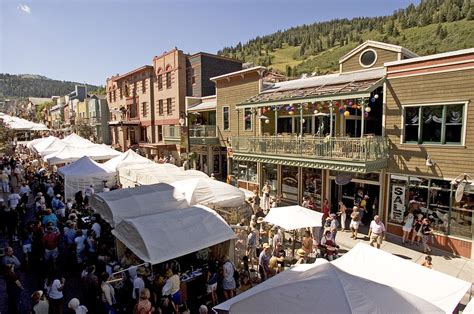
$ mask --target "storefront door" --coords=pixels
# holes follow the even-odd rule
[[[282,205],[293,205],[298,204],[299,199],[298,196],[299,187],[298,172],[298,167],[286,166],[281,166],[282,175],[281,176],[281,187],[282,199],[281,201]]]

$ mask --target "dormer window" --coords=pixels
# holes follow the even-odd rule
[[[367,68],[372,66],[376,63],[377,59],[377,54],[375,50],[371,49],[366,49],[361,53],[359,61],[361,66]]]

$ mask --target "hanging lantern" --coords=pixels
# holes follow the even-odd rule
[[[374,103],[376,99],[375,98],[374,96],[372,99],[371,97],[371,102]]]
[[[340,115],[341,114],[344,114],[345,110],[345,108],[341,107],[339,110]]]
[[[351,102],[350,100],[348,103],[349,106],[352,106],[353,104],[352,100]]]
[[[293,115],[294,113],[294,111],[289,111],[288,113],[289,115]]]
[[[350,116],[350,112],[349,111],[345,111],[344,114],[345,117],[349,117]]]
[[[371,107],[366,107],[365,110],[365,112],[369,113],[370,111],[371,113]]]
[[[373,98],[376,99],[380,98],[379,97],[378,93],[377,95],[376,93]]]
[[[315,114],[315,115],[319,113],[319,111],[317,109],[312,112]]]
[[[269,124],[270,122],[269,118],[268,120],[267,118],[265,121],[265,124]]]
[[[304,124],[306,122],[305,119],[303,119],[300,121]]]
[[[365,111],[364,116],[366,119],[369,115],[369,113],[367,112],[366,113]]]

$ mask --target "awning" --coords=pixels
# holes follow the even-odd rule
[[[188,112],[194,112],[207,111],[216,110],[217,105],[217,101],[215,100],[211,100],[213,101],[205,101],[193,107],[187,109]]]
[[[235,234],[222,217],[213,210],[205,206],[197,205],[192,207],[183,209],[175,209],[152,215],[143,216],[132,219],[128,219],[119,223],[112,232],[115,237],[122,242],[136,255],[144,261],[153,264],[157,264],[221,243],[234,238]]]
[[[385,79],[385,72],[384,68],[353,73],[341,73],[305,78],[277,83],[258,94],[237,105],[237,106],[246,108],[298,103],[303,103],[319,101],[326,101],[346,99],[363,98],[369,97],[374,90],[382,85]]]

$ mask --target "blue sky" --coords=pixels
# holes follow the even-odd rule
[[[188,54],[200,51],[216,53],[220,48],[249,40],[259,35],[265,35],[289,27],[337,18],[386,15],[415,1],[403,0],[333,0],[329,1],[315,0],[182,0],[156,1],[131,0],[127,1],[99,0],[22,0],[18,1],[0,0],[0,73],[27,73],[44,75],[53,79],[77,81],[104,85],[107,77],[117,73],[123,73],[145,64],[151,64],[153,57],[176,46]]]

